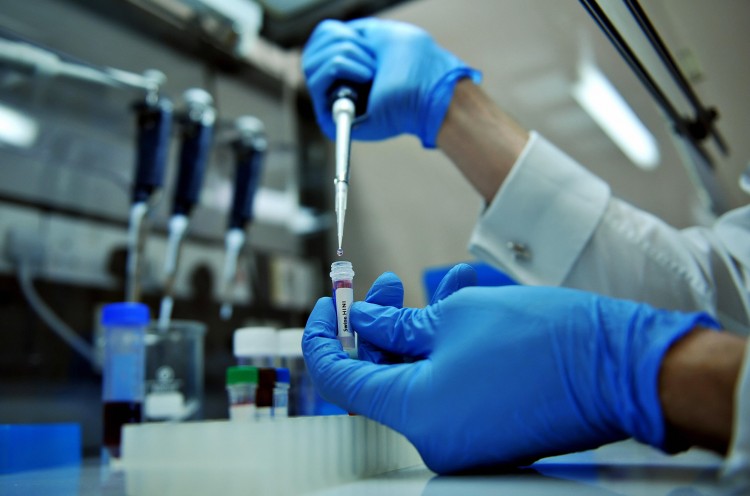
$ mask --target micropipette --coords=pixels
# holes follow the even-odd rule
[[[235,153],[236,160],[234,194],[229,217],[228,228],[225,238],[225,261],[222,274],[221,296],[222,300],[220,315],[222,319],[227,320],[232,316],[232,294],[239,256],[245,243],[245,231],[253,216],[253,204],[256,191],[260,182],[261,168],[267,145],[263,123],[257,118],[250,116],[239,117],[235,122],[235,126],[238,137],[232,141],[232,147]]]
[[[329,100],[331,104],[332,114],[336,129],[335,152],[336,167],[334,180],[335,192],[335,208],[337,224],[337,239],[338,243],[337,256],[343,256],[343,248],[342,248],[345,216],[347,205],[350,168],[351,130],[356,118],[361,117],[366,112],[370,83],[364,84],[357,84],[342,82],[336,82],[329,93]]]
[[[129,219],[128,252],[126,271],[126,301],[138,301],[140,296],[140,287],[139,283],[141,258],[146,230],[146,215],[156,194],[162,187],[171,131],[173,109],[171,101],[158,93],[158,87],[163,84],[165,77],[153,70],[149,75],[154,81],[153,90],[148,93],[145,99],[134,106],[137,116],[137,142],[136,171],[132,189],[132,199]]]
[[[198,201],[205,171],[212,143],[214,125],[216,116],[211,95],[203,89],[193,87],[184,93],[186,108],[184,113],[178,120],[181,127],[181,144],[177,182],[175,188],[172,214],[168,226],[168,239],[164,270],[165,281],[158,322],[160,329],[167,329],[171,317],[173,302],[174,284],[178,267],[182,242],[188,226],[188,217],[193,207]]]

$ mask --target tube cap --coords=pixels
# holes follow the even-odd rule
[[[247,383],[252,383],[257,384],[259,375],[257,367],[247,366],[233,366],[226,369],[226,386]]]
[[[335,281],[344,279],[349,280],[353,278],[355,274],[352,266],[351,262],[347,261],[336,261],[331,264],[331,270],[330,275],[331,279]]]
[[[233,339],[233,353],[237,357],[276,356],[278,349],[278,337],[275,328],[271,327],[248,327],[238,329],[234,332]]]
[[[150,319],[150,314],[148,306],[142,303],[130,302],[121,302],[109,304],[103,307],[102,314],[102,324],[106,326],[121,325],[145,325],[149,323]]]
[[[290,370],[287,368],[277,368],[275,369],[276,373],[276,383],[285,383],[289,384],[290,382]]]

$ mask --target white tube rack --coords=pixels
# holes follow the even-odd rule
[[[127,494],[135,496],[147,495],[198,494],[229,495],[265,494],[282,495],[301,494],[329,486],[423,464],[418,452],[402,435],[378,423],[361,416],[318,416],[242,423],[226,421],[133,424],[124,426],[121,465],[124,470]]]

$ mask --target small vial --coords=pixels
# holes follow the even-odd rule
[[[337,337],[341,343],[344,351],[352,351],[356,349],[355,336],[349,322],[349,311],[353,301],[353,281],[354,273],[351,262],[345,261],[337,261],[332,263],[330,275],[333,285],[333,297],[337,318]]]
[[[233,353],[237,361],[237,365],[244,365],[258,367],[274,367],[276,355],[278,354],[278,338],[276,329],[273,327],[245,327],[235,330],[233,337]]]
[[[258,386],[256,394],[256,420],[272,418],[273,414],[273,405],[274,391],[276,380],[276,368],[258,368]]]
[[[289,403],[290,381],[290,370],[287,368],[276,368],[276,380],[273,395],[273,414],[274,418],[285,418],[289,416]]]
[[[234,366],[227,369],[226,378],[226,387],[228,395],[229,405],[229,418],[233,421],[254,421],[256,414],[255,400],[258,383],[258,368],[250,366]]]
[[[148,306],[140,303],[115,303],[104,306],[102,313],[102,324],[105,329],[104,347],[103,384],[102,394],[103,404],[103,438],[104,454],[119,459],[122,431],[122,425],[130,423],[140,423],[142,419],[142,407],[144,399],[145,352],[145,334],[150,318]]]

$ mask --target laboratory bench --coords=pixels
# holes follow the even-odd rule
[[[359,495],[460,495],[465,496],[494,494],[537,495],[686,495],[749,494],[720,485],[719,481],[722,459],[705,451],[693,450],[674,456],[667,456],[632,440],[605,446],[595,450],[544,459],[528,468],[505,473],[463,476],[437,476],[422,464],[366,478],[347,481],[308,491],[303,489],[293,493],[318,496]],[[70,467],[23,472],[0,476],[0,494],[9,496],[24,495],[118,495],[139,496],[144,494],[177,495],[205,494],[213,479],[224,481],[222,494],[261,494],[243,488],[243,484],[226,486],[226,480],[235,476],[241,481],[241,470],[203,469],[199,467],[179,469],[170,483],[148,486],[148,477],[159,478],[162,471],[156,466],[149,469],[118,469],[103,464],[97,459],[85,459],[82,463]],[[205,483],[201,486],[188,483],[197,469]],[[270,488],[262,494],[283,494]]]

